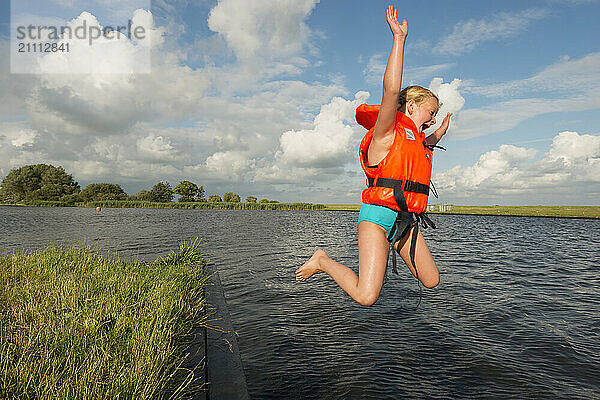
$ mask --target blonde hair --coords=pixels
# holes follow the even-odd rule
[[[441,106],[439,99],[432,91],[423,87],[414,85],[415,86],[409,86],[405,88],[400,92],[398,100],[398,104],[397,109],[402,112],[406,114],[406,105],[410,100],[414,100],[417,105],[418,105],[430,98],[434,98],[438,104],[438,111]]]

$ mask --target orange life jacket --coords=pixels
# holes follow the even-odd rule
[[[433,151],[426,143],[424,132],[420,133],[412,120],[401,112],[397,112],[394,128],[394,141],[388,154],[376,165],[369,165],[367,157],[369,146],[373,138],[373,133],[380,106],[361,104],[356,111],[356,121],[368,130],[361,142],[359,149],[359,155],[362,167],[367,177],[367,188],[362,191],[362,203],[384,206],[395,210],[419,214],[426,210],[430,187]]]

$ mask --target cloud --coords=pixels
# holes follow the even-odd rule
[[[460,139],[465,139],[504,131],[513,128],[523,121],[545,113],[558,112],[584,111],[600,107],[600,97],[598,93],[600,89],[600,53],[593,53],[578,59],[570,59],[564,58],[533,76],[525,79],[497,84],[480,86],[470,82],[461,89],[464,94],[477,94],[489,97],[500,97],[509,99],[478,108],[462,110],[456,117],[454,125],[453,137]],[[521,95],[527,95],[527,98],[517,98]],[[530,97],[537,94],[537,97]]]
[[[368,61],[363,71],[363,75],[367,83],[373,85],[381,85],[382,83],[387,61],[385,54],[379,53],[371,56]]]
[[[216,152],[206,159],[206,167],[211,171],[218,173],[220,178],[239,180],[242,173],[244,178],[248,178],[248,174],[255,166],[255,161],[250,159],[248,153],[243,151],[224,151],[220,152]]]
[[[443,78],[435,78],[430,82],[429,89],[436,94],[441,101],[442,105],[436,116],[436,124],[430,128],[430,131],[437,129],[443,120],[447,113],[452,113],[455,115],[460,111],[465,104],[465,100],[459,92],[459,88],[461,84],[460,80],[455,78],[451,83],[443,83]],[[453,123],[451,123],[448,132],[452,132],[455,128]]]
[[[0,120],[11,119],[24,116],[25,100],[25,94],[30,92],[36,81],[35,75],[15,74],[10,74],[10,57],[3,57],[0,61]],[[10,54],[10,41],[0,38],[0,54],[6,55]]]
[[[307,66],[307,61],[297,55],[309,44],[310,30],[304,22],[319,0],[282,0],[278,1],[266,0],[219,0],[218,4],[211,11],[208,18],[208,27],[213,31],[222,35],[239,60],[244,66],[256,71],[263,66],[276,62],[275,73],[298,71],[294,67],[295,65]]]
[[[515,14],[503,13],[499,13],[487,18],[480,20],[473,19],[460,22],[454,26],[452,33],[445,37],[433,47],[434,53],[445,55],[458,55],[470,52],[478,45],[483,42],[499,39],[505,39],[516,35],[520,32],[525,30],[533,22],[548,17],[550,14],[548,10],[542,9],[528,9]]]
[[[571,5],[576,6],[576,5],[589,4],[597,3],[599,1],[597,0],[546,0],[550,3],[555,3]]]
[[[472,196],[490,199],[497,203],[520,202],[526,199],[534,204],[540,204],[545,201],[556,201],[560,198],[567,202],[586,203],[597,203],[600,179],[600,136],[566,131],[558,134],[554,137],[550,149],[535,161],[536,150],[502,144],[498,149],[484,153],[474,165],[465,167],[458,166],[436,174],[433,179],[442,195],[458,201],[469,201]]]
[[[332,99],[330,103],[322,106],[321,110],[314,120],[314,128],[306,130],[284,132],[280,139],[280,152],[277,158],[282,162],[289,165],[296,166],[319,168],[338,165],[347,158],[354,133],[353,127],[343,123],[353,120],[356,107],[366,101],[370,95],[366,92],[358,92],[352,102],[338,97]]]
[[[578,59],[572,59],[568,56],[563,56],[560,60],[528,78],[490,85],[477,85],[473,83],[468,84],[464,89],[465,93],[492,97],[514,97],[525,94],[529,95],[533,92],[549,94],[559,94],[563,97],[569,97],[573,94],[585,93],[591,90],[596,91],[600,90],[600,52],[589,54]]]
[[[279,148],[275,156],[275,161],[271,167],[257,173],[255,180],[260,181],[294,181],[316,175],[322,176],[332,169],[337,170],[353,159],[358,138],[362,130],[353,123],[356,107],[366,101],[370,95],[366,92],[357,92],[353,100],[346,100],[336,96],[327,104],[322,106],[320,112],[315,118],[312,127],[308,129],[287,131],[281,134]]]
[[[69,53],[60,58],[42,58],[39,69],[49,73],[41,73],[30,91],[24,94],[27,112],[34,129],[44,132],[77,135],[105,136],[124,133],[138,123],[172,121],[185,118],[196,111],[199,102],[210,83],[204,72],[180,65],[180,60],[176,54],[167,51],[162,46],[161,36],[162,29],[154,27],[152,13],[138,9],[133,16],[134,23],[143,24],[151,34],[154,57],[152,74],[113,74],[116,60],[123,67],[136,64],[137,51],[130,50],[132,46],[126,38],[105,43],[103,53],[113,55],[97,65],[92,74],[65,74],[57,73],[85,67],[89,55],[75,52]],[[95,20],[95,16],[84,12],[77,19]]]
[[[11,146],[18,147],[30,146],[34,143],[38,133],[34,130],[27,128],[25,124],[21,122],[5,122],[0,124],[0,138],[4,138],[5,144],[10,144]]]
[[[443,64],[439,64],[426,66],[404,67],[402,82],[403,86],[414,85],[429,79],[438,74],[455,66],[455,63],[445,63]],[[367,64],[363,70],[363,75],[365,80],[368,84],[381,86],[383,81],[387,60],[387,54],[379,53],[371,56],[367,62]]]
[[[160,160],[172,160],[174,157],[173,147],[169,139],[162,136],[151,135],[149,136],[138,139],[137,146],[138,153],[145,158]]]

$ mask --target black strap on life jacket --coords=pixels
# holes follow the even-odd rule
[[[409,191],[428,195],[429,190],[429,186],[416,182],[405,180],[407,181],[385,178],[368,178],[368,183],[369,187],[383,187],[392,188],[395,199],[400,211],[392,229],[388,240],[390,243],[390,250],[392,254],[392,272],[398,275],[396,251],[395,252],[394,245],[412,230],[410,253],[410,259],[415,272],[419,289],[419,301],[415,309],[419,307],[422,297],[422,289],[419,279],[415,259],[416,242],[420,224],[425,230],[429,227],[436,228],[435,224],[431,220],[424,212],[418,213],[413,213],[409,212],[403,191]]]
[[[433,151],[437,148],[441,149],[442,150],[446,151],[446,148],[442,147],[442,146],[426,144],[428,143],[424,140],[423,143],[424,147],[432,151]]]

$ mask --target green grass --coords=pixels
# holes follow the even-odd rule
[[[361,206],[360,204],[351,204],[347,205],[335,204],[326,204],[324,209],[326,210],[335,211],[359,211]]]
[[[552,217],[557,217],[600,218],[600,206],[453,206],[451,211],[444,213],[458,214],[494,215],[529,216]]]
[[[252,210],[313,210],[324,209],[325,205],[308,203],[253,203],[231,202],[171,202],[165,203],[134,201],[101,201],[97,202],[76,203],[77,206],[88,207],[121,208],[158,208],[181,209],[219,209]]]
[[[587,218],[600,218],[600,206],[459,206],[453,205],[451,211],[443,212],[432,211],[427,213],[452,214],[496,215],[525,216],[552,217]],[[342,205],[326,204],[324,209],[335,211],[358,211],[361,205]]]
[[[203,287],[207,279],[201,267],[203,263],[198,241],[182,244],[179,250],[153,263],[124,261],[104,256],[88,247],[51,246],[34,251],[0,256],[0,398],[79,399],[125,399],[176,398],[190,385],[191,371],[182,369],[182,352],[186,344],[186,335],[194,325],[203,324]]]
[[[25,206],[48,207],[71,207],[75,206],[82,207],[121,208],[150,208],[173,209],[217,209],[240,210],[322,210],[326,208],[323,204],[303,203],[253,203],[231,202],[156,202],[123,200],[109,200],[105,201],[80,202],[72,203],[58,201],[34,201],[11,204],[0,204],[6,206]]]

